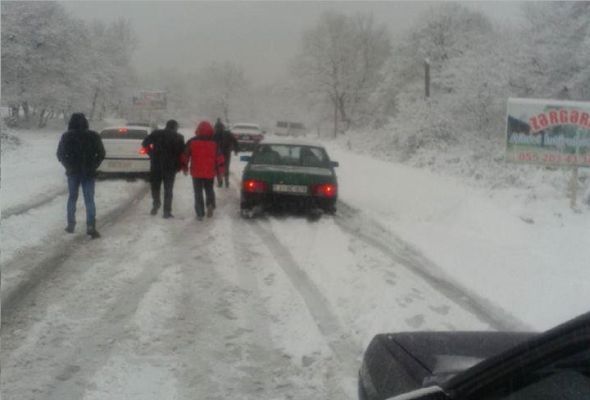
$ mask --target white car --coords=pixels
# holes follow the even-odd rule
[[[306,136],[307,131],[304,124],[299,122],[281,121],[277,121],[275,129],[274,134],[278,136],[293,136],[297,137],[302,136]]]
[[[231,132],[234,136],[238,143],[240,151],[245,151],[252,150],[264,137],[265,132],[261,128],[258,124],[246,123],[237,123],[232,125],[230,129]]]
[[[105,149],[106,155],[105,159],[97,170],[99,177],[139,177],[148,178],[150,169],[150,160],[146,149],[142,147],[142,141],[150,134],[150,130],[147,126],[132,125],[128,126],[112,127],[101,130],[100,135]]]

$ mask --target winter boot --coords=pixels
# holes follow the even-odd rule
[[[207,206],[207,217],[210,218],[213,216],[214,208],[215,207],[211,204]]]
[[[174,218],[174,216],[170,213],[172,212],[164,212],[163,214],[163,218],[166,219]]]
[[[150,213],[152,216],[156,215],[159,209],[159,206],[153,206],[150,212]]]
[[[74,233],[75,229],[75,225],[71,224],[68,224],[66,228],[65,227],[65,232],[69,233],[71,233],[69,234]]]
[[[94,226],[90,226],[87,230],[87,234],[92,238],[90,239],[96,239],[101,237],[100,233],[98,232]]]

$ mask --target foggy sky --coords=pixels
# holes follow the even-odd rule
[[[321,13],[326,10],[339,10],[347,13],[372,12],[378,22],[386,24],[393,36],[409,28],[418,15],[432,6],[430,2],[244,2],[144,1],[86,1],[80,2],[64,1],[62,2],[73,16],[88,20],[97,19],[109,21],[121,16],[129,19],[140,41],[134,58],[138,70],[144,73],[153,71],[163,66],[173,66],[187,71],[200,69],[213,61],[231,60],[243,66],[249,79],[256,83],[271,83],[286,75],[289,63],[298,52],[302,32],[316,23]],[[468,6],[481,10],[498,22],[503,23],[517,22],[521,17],[519,2],[471,2]]]

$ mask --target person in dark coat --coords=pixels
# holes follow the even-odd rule
[[[221,187],[222,185],[222,178],[225,182],[225,187],[229,187],[229,175],[231,159],[231,155],[232,151],[236,156],[239,150],[237,141],[233,135],[229,130],[224,130],[221,134],[218,143],[219,151],[223,156],[223,173],[218,175],[218,186]]]
[[[219,118],[218,118],[214,127],[214,139],[218,146],[219,159],[222,160],[223,165],[218,170],[217,178],[218,182],[218,187],[222,187],[224,178],[225,180],[225,186],[229,187],[229,169],[231,161],[231,156],[232,150],[236,156],[237,155],[238,149],[238,143],[233,135],[224,125]]]
[[[97,132],[89,130],[88,121],[83,113],[73,113],[69,121],[68,129],[61,137],[57,151],[57,157],[66,170],[69,194],[67,204],[67,223],[66,232],[73,233],[76,225],[76,208],[80,185],[82,189],[86,210],[86,216],[87,234],[94,239],[101,236],[96,228],[96,209],[94,199],[96,171],[105,157],[105,150],[101,139]]]
[[[201,121],[195,132],[195,136],[188,141],[186,147],[185,154],[190,164],[190,172],[193,180],[193,184],[195,200],[195,209],[198,220],[202,220],[205,214],[205,203],[207,210],[207,216],[212,218],[215,207],[215,194],[213,184],[217,168],[216,163],[218,151],[217,144],[214,139],[214,129],[208,121]],[[205,202],[203,196],[203,190],[205,193]]]
[[[176,173],[185,168],[183,164],[184,137],[177,132],[179,126],[177,121],[173,120],[168,120],[164,129],[156,130],[151,133],[143,140],[142,145],[147,151],[150,158],[150,174],[151,190],[153,201],[153,205],[151,211],[151,215],[156,215],[161,205],[161,197],[160,195],[162,183],[164,187],[163,218],[172,218],[173,216],[171,212],[173,195],[173,189]]]
[[[217,119],[214,126],[214,137],[215,141],[219,143],[219,141],[223,132],[226,130],[225,126],[222,122],[220,118],[217,118]]]

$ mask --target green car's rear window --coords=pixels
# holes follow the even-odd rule
[[[259,146],[252,156],[252,164],[280,165],[303,166],[310,167],[326,167],[329,161],[328,157],[324,149],[319,147],[292,145],[279,145],[268,144]]]

